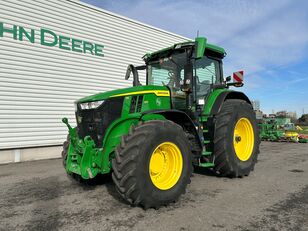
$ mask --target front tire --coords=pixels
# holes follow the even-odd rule
[[[182,127],[170,121],[153,120],[141,123],[137,126],[132,126],[128,135],[122,137],[122,141],[116,149],[115,153],[115,157],[112,161],[112,166],[113,170],[112,177],[118,191],[124,200],[134,205],[140,205],[146,209],[151,207],[156,208],[168,204],[177,200],[181,194],[185,193],[186,186],[190,181],[190,177],[192,173],[192,157],[189,142],[186,137]]]
[[[62,158],[62,163],[65,169],[66,167],[66,163],[68,155],[68,151],[70,142],[69,135],[67,135],[67,138],[65,142],[64,140],[62,152],[61,154]]]
[[[225,101],[220,112],[216,118],[214,138],[214,149],[215,165],[214,169],[217,174],[222,176],[237,177],[247,176],[254,168],[259,152],[259,143],[260,145],[259,131],[255,115],[252,106],[243,100],[233,99]]]

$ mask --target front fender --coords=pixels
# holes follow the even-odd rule
[[[106,132],[106,134],[103,141],[103,152],[99,155],[97,160],[101,162],[101,165],[102,173],[108,173],[111,169],[111,165],[110,161],[115,148],[119,145],[121,141],[121,137],[129,133],[129,130],[132,125],[136,125],[141,121],[145,121],[159,119],[161,120],[165,118],[164,117],[160,115],[153,114],[149,114],[145,116],[143,114],[139,113],[135,113],[133,114],[126,116],[128,117],[121,118],[113,122],[108,128]]]
[[[117,146],[119,144],[120,140],[119,140],[123,135],[128,134],[131,125],[135,124],[135,125],[140,121],[145,121],[157,119],[164,119],[164,117],[160,115],[154,114],[149,114],[145,115],[140,113],[135,113],[123,118],[121,118],[113,122],[108,128],[105,135],[103,142],[103,147],[105,148],[108,144],[108,147],[111,143],[113,146]]]
[[[102,173],[106,173],[110,172],[111,168],[111,163],[110,161],[112,157],[111,154],[113,154],[114,149],[118,146],[121,141],[121,137],[124,135],[128,134],[130,128],[133,124],[137,124],[140,120],[141,115],[140,113],[136,113],[123,118],[121,118],[115,121],[109,126],[107,130],[104,138],[102,148],[103,146],[103,152],[102,150],[101,155],[97,156],[98,163],[99,162],[101,162],[101,166]]]

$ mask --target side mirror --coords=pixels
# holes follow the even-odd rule
[[[130,65],[128,65],[125,77],[125,80],[128,80],[131,74],[132,70],[134,67],[131,63]]]
[[[232,81],[231,80],[231,76],[227,76],[225,81],[228,82]]]
[[[133,86],[138,86],[142,84],[139,82],[139,78],[137,70],[134,66],[135,65],[129,64],[131,65],[128,65],[125,77],[125,80],[128,80],[132,72],[133,74]]]

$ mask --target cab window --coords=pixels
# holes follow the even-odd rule
[[[197,97],[199,98],[204,96],[209,93],[211,85],[212,84],[219,83],[220,79],[219,78],[219,61],[204,56],[203,58],[196,60],[194,69],[194,73],[196,80],[196,85]]]

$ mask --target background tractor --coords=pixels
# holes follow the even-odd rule
[[[242,71],[234,74],[235,82],[230,83],[231,77],[223,78],[222,60],[226,54],[223,48],[208,43],[205,38],[200,37],[192,41],[176,44],[167,48],[144,56],[145,65],[136,67],[129,65],[127,69],[126,80],[132,73],[133,81],[133,87],[101,93],[80,99],[75,103],[77,127],[72,128],[65,117],[63,121],[69,129],[68,139],[64,142],[62,155],[65,168],[70,175],[85,180],[89,180],[100,174],[106,174],[111,172],[116,189],[125,200],[133,205],[139,205],[145,208],[162,206],[175,201],[184,193],[193,171],[193,166],[197,166],[212,169],[217,175],[232,177],[240,177],[247,176],[254,168],[259,150],[259,135],[255,115],[250,101],[246,95],[237,91],[230,90],[229,86],[242,86]],[[141,85],[138,76],[140,70],[146,70],[146,85]]]

